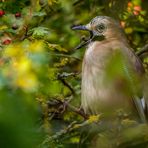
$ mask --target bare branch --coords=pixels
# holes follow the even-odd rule
[[[67,106],[69,109],[83,117],[84,119],[88,119],[88,115],[84,113],[83,109],[81,108],[77,108],[71,105],[72,104],[67,104]]]
[[[75,94],[75,91],[72,87],[64,78],[65,77],[62,77],[59,73],[58,77],[58,81],[59,79],[65,86],[69,88],[73,95]]]
[[[148,44],[145,45],[145,46],[141,48],[141,50],[136,53],[139,57],[143,55],[143,54],[147,52],[148,54]]]

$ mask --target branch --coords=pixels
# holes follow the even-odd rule
[[[75,91],[68,82],[64,79],[63,78],[59,78],[59,79],[65,86],[69,88],[73,95],[75,94]]]
[[[58,77],[64,79],[70,77],[76,77],[81,73],[77,72],[68,73],[66,72],[62,72],[64,73],[60,73],[59,72]]]
[[[70,103],[73,98],[72,94],[71,96],[66,98],[64,101],[62,100],[55,99],[51,101],[51,100],[47,102],[47,103],[50,109],[51,108],[53,107],[57,109],[53,112],[50,112],[51,116],[50,119],[51,117],[51,119],[55,117],[54,115],[56,114],[60,114],[59,115],[64,113],[66,110],[67,109],[69,108],[72,112],[76,113],[85,119],[85,120],[88,119],[88,115],[86,114],[85,113],[82,109],[83,108],[78,108],[71,105]]]
[[[145,45],[145,46],[141,48],[141,50],[136,53],[138,56],[143,56],[141,55],[145,53],[148,52],[148,44]]]
[[[73,3],[73,6],[75,6],[81,3],[82,1],[81,0],[77,0],[77,1]]]
[[[53,53],[49,53],[48,51],[48,54],[55,56],[64,57],[68,58],[72,58],[79,61],[83,61],[79,58],[71,55],[63,54]]]
[[[84,119],[88,119],[88,115],[84,113],[84,112],[81,108],[77,108],[71,105],[72,104],[67,104],[67,106],[69,109],[83,117]]]
[[[63,136],[70,133],[71,132],[75,130],[77,130],[83,127],[94,123],[98,123],[100,120],[100,116],[102,115],[98,114],[100,115],[90,116],[88,120],[87,120],[82,123],[78,123],[75,121],[71,123],[68,127],[56,133],[55,135],[51,136],[47,136],[47,138],[43,141],[42,145],[44,145],[54,140],[58,139]]]

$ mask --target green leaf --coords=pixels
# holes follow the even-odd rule
[[[31,33],[32,33],[33,37],[42,37],[48,34],[49,34],[49,29],[45,27],[36,27],[32,29],[28,32]]]
[[[44,12],[35,12],[34,11],[33,16],[40,16],[38,17],[46,16],[46,13]]]

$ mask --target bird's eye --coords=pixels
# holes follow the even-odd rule
[[[105,28],[106,28],[104,24],[99,24],[96,28],[99,33],[100,33],[104,32]]]

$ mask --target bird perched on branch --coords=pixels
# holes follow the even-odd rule
[[[143,95],[143,88],[142,83],[144,75],[144,69],[142,64],[140,60],[133,51],[129,45],[127,40],[119,23],[118,23],[113,19],[109,17],[105,16],[98,16],[93,19],[86,25],[81,25],[72,27],[73,30],[85,30],[90,32],[91,36],[89,40],[84,43],[88,45],[84,56],[82,68],[82,78],[81,91],[82,95],[81,97],[82,107],[87,114],[98,114],[103,113],[106,117],[110,118],[115,117],[119,115],[126,118],[140,120],[141,122],[145,122],[146,118],[145,114],[146,106],[140,99]]]

